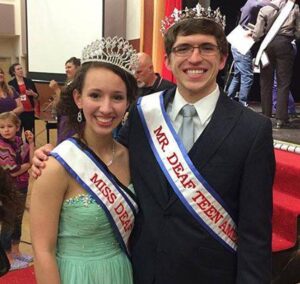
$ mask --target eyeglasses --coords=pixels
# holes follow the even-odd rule
[[[175,55],[180,56],[191,56],[193,53],[195,48],[198,48],[199,51],[201,56],[210,56],[214,55],[218,52],[219,48],[218,46],[213,44],[208,43],[204,43],[202,44],[193,46],[189,44],[182,44],[172,48],[172,51]]]

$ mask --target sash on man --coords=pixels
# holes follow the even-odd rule
[[[236,225],[226,208],[226,204],[201,175],[191,161],[165,110],[163,102],[163,92],[159,92],[154,94],[140,98],[137,104],[138,109],[145,132],[152,150],[160,167],[175,193],[186,208],[199,223],[215,238],[223,245],[230,250],[235,252],[237,248],[237,232]]]

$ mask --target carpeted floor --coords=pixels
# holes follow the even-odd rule
[[[36,280],[35,279],[33,266],[27,268],[9,272],[9,273],[0,278],[0,284],[36,284]]]
[[[276,160],[276,172],[275,181],[273,189],[273,240],[272,244],[273,250],[273,255],[272,284],[293,284],[300,283],[300,241],[300,221],[299,217],[300,213],[300,154],[288,152],[295,146],[288,145],[284,145],[278,149],[286,149],[284,150],[275,150]]]
[[[297,219],[300,214],[300,154],[291,153],[286,151],[277,150],[275,151],[276,157],[276,172],[275,181],[273,189],[273,244],[272,242],[273,252],[281,251],[295,246],[297,238]]]

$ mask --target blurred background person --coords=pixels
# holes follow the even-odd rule
[[[139,65],[135,75],[137,80],[138,86],[138,97],[161,91],[163,90],[170,89],[176,86],[175,84],[169,81],[162,78],[159,73],[155,73],[154,70],[152,59],[149,55],[143,52],[139,53],[138,54]]]
[[[16,89],[15,90],[19,93],[21,101],[23,105],[24,111],[20,115],[21,123],[20,132],[29,130],[34,133],[34,128],[35,114],[34,110],[35,106],[35,100],[38,100],[39,95],[35,86],[32,80],[24,76],[23,68],[19,63],[15,63],[9,67],[9,74],[14,78],[7,83]]]
[[[58,144],[67,138],[71,137],[76,132],[72,130],[67,130],[66,131],[68,122],[67,124],[68,117],[60,114],[61,113],[56,113],[57,117],[57,144]],[[79,67],[80,67],[81,63],[80,59],[75,57],[71,57],[71,58],[67,60],[65,64],[65,68],[66,76],[67,76],[65,84],[63,88],[68,85],[72,82]],[[54,80],[50,80],[49,87],[55,92],[54,97],[53,108],[55,108],[57,104],[60,99],[61,92],[61,88],[58,83]]]
[[[159,73],[154,72],[154,68],[153,63],[151,56],[143,52],[141,52],[137,54],[138,56],[138,68],[136,71],[135,76],[137,81],[138,87],[137,98],[136,96],[135,101],[138,97],[147,95],[176,87],[176,84],[168,80],[162,78]],[[122,122],[114,131],[114,137],[117,137],[119,132],[122,126],[126,121],[131,108],[127,111]]]
[[[239,52],[236,48],[232,47],[231,46],[231,50],[234,62],[234,72],[233,77],[228,89],[228,97],[234,98],[238,92],[239,96],[238,97],[240,103],[245,106],[248,106],[248,96],[250,92],[253,82],[254,76],[252,63],[253,57],[251,49],[244,55]],[[244,29],[248,29],[249,24],[255,25],[256,21],[259,10],[264,6],[270,3],[270,0],[248,0],[245,4],[241,9],[241,14],[240,18],[239,23]]]
[[[297,118],[297,115],[295,102],[292,94],[290,90],[289,92],[288,99],[288,113],[290,118]],[[272,112],[275,113],[276,113],[277,100],[277,83],[276,72],[274,75],[274,80],[272,94],[272,100],[273,108]],[[293,42],[292,40],[293,51],[294,49],[295,57],[297,54],[297,47],[295,39]]]
[[[75,57],[72,57],[65,62],[65,66],[66,80],[65,85],[67,85],[73,81],[75,75],[78,68],[79,66],[80,68],[81,63],[80,59]],[[57,102],[59,98],[61,93],[61,88],[57,82],[58,81],[52,80],[51,80],[49,84],[49,86],[55,93],[55,99]]]
[[[292,119],[297,118],[296,105],[292,94],[290,90],[289,92],[288,99],[288,113],[290,118]],[[277,101],[277,82],[276,75],[275,73],[274,80],[274,81],[272,93],[272,101],[273,107],[272,112],[275,116],[276,111]],[[273,117],[273,114],[272,115]]]
[[[23,213],[24,213],[28,187],[29,177],[28,171],[31,166],[31,160],[34,149],[34,138],[33,134],[30,130],[25,131],[25,136],[29,144],[23,141],[21,137],[17,136],[17,133],[20,127],[21,123],[20,119],[13,112],[7,112],[0,114],[0,166],[10,174],[13,183],[16,189],[16,202],[18,203],[17,210],[17,215],[14,221],[13,227],[3,226],[1,234],[1,243],[11,264],[11,270],[27,267],[29,263],[33,260],[32,256],[21,253],[19,247],[21,237]]]
[[[0,113],[11,111],[15,113],[16,115],[20,115],[21,114],[23,110],[23,106],[20,99],[19,95],[14,88],[13,88],[7,84],[4,72],[2,68],[0,66]]]
[[[298,4],[295,4],[292,8],[285,20],[281,25],[275,26],[277,30],[273,39],[266,46],[265,51],[268,57],[269,63],[267,66],[261,68],[260,73],[260,87],[262,112],[265,116],[270,117],[272,116],[272,95],[274,78],[274,74],[276,73],[277,85],[277,99],[276,112],[275,116],[276,120],[275,129],[286,128],[293,128],[294,126],[289,122],[288,111],[288,99],[290,87],[292,81],[294,61],[295,61],[295,52],[293,48],[292,41],[296,38],[300,38],[300,14]],[[255,27],[252,35],[255,41],[257,41],[264,37],[270,30],[277,18],[288,1],[284,0],[272,0],[270,4],[260,9]]]

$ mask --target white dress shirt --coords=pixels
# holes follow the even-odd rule
[[[194,143],[198,139],[210,121],[213,113],[215,109],[220,93],[218,85],[213,92],[193,104],[197,112],[193,119],[194,125]],[[182,124],[183,117],[180,113],[181,108],[185,105],[189,104],[182,96],[179,92],[177,87],[173,102],[169,103],[167,107],[167,113],[177,134]]]

